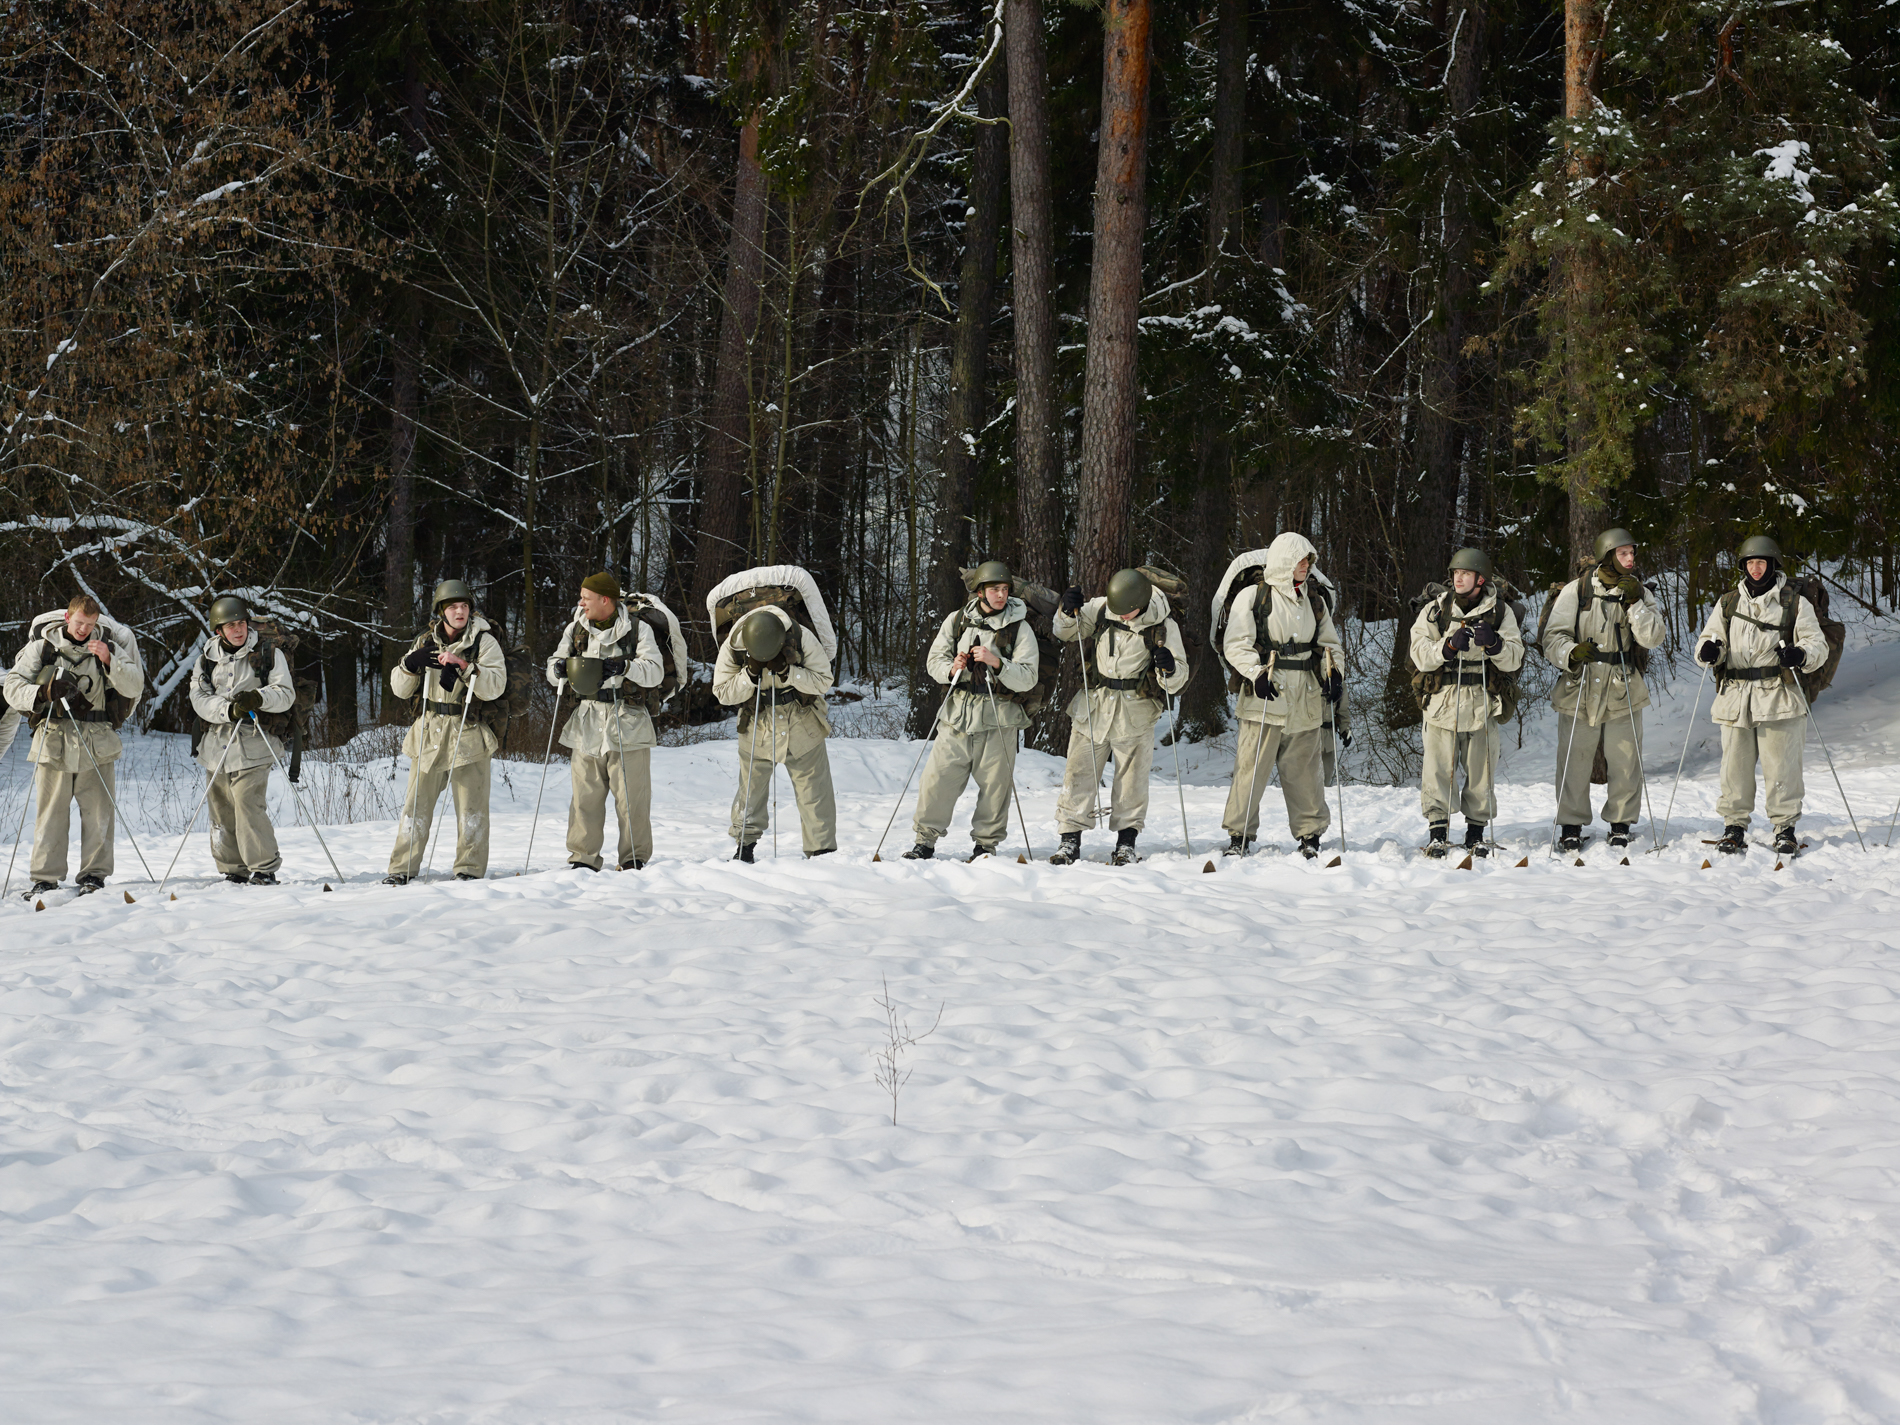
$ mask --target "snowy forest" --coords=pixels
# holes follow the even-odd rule
[[[214,593],[239,590],[306,637],[334,736],[383,716],[384,671],[418,626],[434,580],[464,577],[511,640],[545,653],[583,575],[603,566],[679,611],[706,657],[705,591],[749,563],[803,563],[832,603],[847,677],[908,684],[928,630],[962,594],[956,568],[991,555],[1056,588],[1142,561],[1176,568],[1203,602],[1231,555],[1293,527],[1311,536],[1353,622],[1392,620],[1460,544],[1484,545],[1523,590],[1563,577],[1603,524],[1627,524],[1686,615],[1725,579],[1739,537],[1769,530],[1871,612],[1900,600],[1896,262],[1896,0],[1565,0],[1207,0],[907,0],[873,8],[827,0],[217,0],[25,0],[4,19],[0,453],[0,628],[89,590],[145,641],[151,725],[184,728],[182,684]],[[1219,731],[1227,700],[1211,667],[1185,695],[1191,730]],[[1416,719],[1409,697],[1389,696],[1372,718]]]

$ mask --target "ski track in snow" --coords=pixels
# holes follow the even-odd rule
[[[1868,824],[1900,794],[1884,708],[1841,702],[1843,772],[1874,854],[1859,850],[1817,749],[1809,749],[1807,855],[1779,871],[1764,850],[1700,870],[1714,826],[1712,768],[1684,781],[1661,856],[1589,848],[1584,869],[1548,855],[1549,790],[1528,757],[1500,791],[1503,853],[1469,871],[1421,860],[1415,789],[1349,788],[1350,853],[1336,870],[1294,858],[1277,790],[1265,797],[1267,850],[1209,874],[1227,769],[1211,755],[1190,762],[1193,857],[1181,854],[1170,754],[1160,754],[1143,866],[1110,870],[1106,832],[1086,838],[1090,865],[1056,868],[997,862],[907,864],[908,798],[877,866],[868,861],[916,744],[834,741],[842,853],[806,863],[787,786],[778,859],[735,867],[723,829],[735,771],[729,742],[655,752],[656,862],[638,875],[559,871],[567,785],[550,778],[532,875],[519,878],[534,778],[497,797],[491,881],[424,885],[382,888],[390,822],[324,829],[349,879],[337,888],[309,831],[283,828],[286,886],[266,891],[215,883],[201,828],[184,851],[178,901],[157,902],[122,834],[117,878],[100,897],[0,911],[0,1415],[9,1421],[278,1422],[958,1421],[1155,1422],[1900,1422],[1899,857]],[[921,1039],[894,1126],[873,1076],[882,976]],[[1049,854],[1057,761],[1025,753],[1019,779],[1039,857]],[[1651,776],[1667,777],[1680,741],[1652,730]],[[161,874],[176,834],[140,838]],[[965,846],[969,793],[944,852]]]

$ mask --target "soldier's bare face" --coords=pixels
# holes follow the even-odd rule
[[[1301,560],[1294,570],[1293,578],[1296,583],[1305,581],[1310,571],[1313,559],[1309,556]]]
[[[579,602],[584,616],[589,620],[595,622],[603,622],[614,616],[615,600],[584,588],[580,591]]]
[[[1759,582],[1766,577],[1769,566],[1769,560],[1762,558],[1752,558],[1744,562],[1744,568],[1749,578]]]
[[[983,607],[993,613],[1002,611],[1006,605],[1010,596],[1010,585],[999,582],[985,585],[979,591],[979,597]]]
[[[75,642],[85,642],[90,639],[97,625],[98,615],[80,612],[69,612],[65,617],[66,629]]]
[[[223,625],[219,631],[223,639],[233,648],[241,647],[248,637],[248,620],[234,620]]]
[[[1461,595],[1468,595],[1481,585],[1483,578],[1471,569],[1458,569],[1451,572],[1452,585],[1455,592]]]
[[[1614,551],[1614,558],[1617,566],[1626,572],[1633,570],[1636,562],[1636,551],[1634,545],[1624,545],[1617,547]]]
[[[442,615],[445,626],[452,631],[459,631],[466,627],[471,615],[470,605],[467,601],[455,600],[443,606]],[[604,616],[590,614],[591,618]],[[610,608],[612,601],[607,601]],[[583,599],[588,596],[584,592]]]

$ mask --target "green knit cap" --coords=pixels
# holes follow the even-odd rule
[[[592,574],[584,579],[581,586],[584,590],[618,601],[621,597],[621,590],[617,580],[612,574],[604,571]]]

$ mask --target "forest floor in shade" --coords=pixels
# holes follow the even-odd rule
[[[823,1422],[1497,1422],[1897,1422],[1900,1407],[1900,851],[1881,846],[1900,785],[1887,666],[1874,656],[1822,717],[1872,851],[1863,852],[1813,745],[1802,858],[1712,856],[1714,767],[1693,749],[1665,849],[1552,856],[1543,770],[1515,758],[1496,830],[1505,850],[1467,870],[1422,859],[1416,790],[1350,786],[1343,864],[1295,857],[1277,790],[1265,795],[1267,844],[1245,861],[1217,857],[1226,769],[1217,752],[1189,752],[1185,853],[1170,751],[1160,752],[1142,865],[1111,869],[1102,831],[1079,867],[1047,866],[1059,762],[1025,753],[1019,776],[1036,859],[977,862],[907,862],[909,799],[876,865],[869,858],[918,744],[834,740],[842,851],[807,862],[783,783],[777,856],[735,866],[724,824],[737,770],[730,741],[655,751],[656,861],[638,874],[561,870],[567,783],[551,775],[530,874],[521,876],[535,783],[518,765],[498,799],[490,880],[428,882],[384,888],[389,821],[325,827],[339,880],[307,828],[284,826],[285,885],[244,889],[214,881],[202,831],[185,845],[175,901],[155,895],[123,834],[106,894],[0,908],[0,1417],[16,1422]],[[886,989],[915,1033],[896,1107],[875,1080]],[[156,871],[175,849],[173,823],[136,826]],[[1651,752],[1659,816],[1680,731]],[[943,852],[967,846],[968,795]]]

